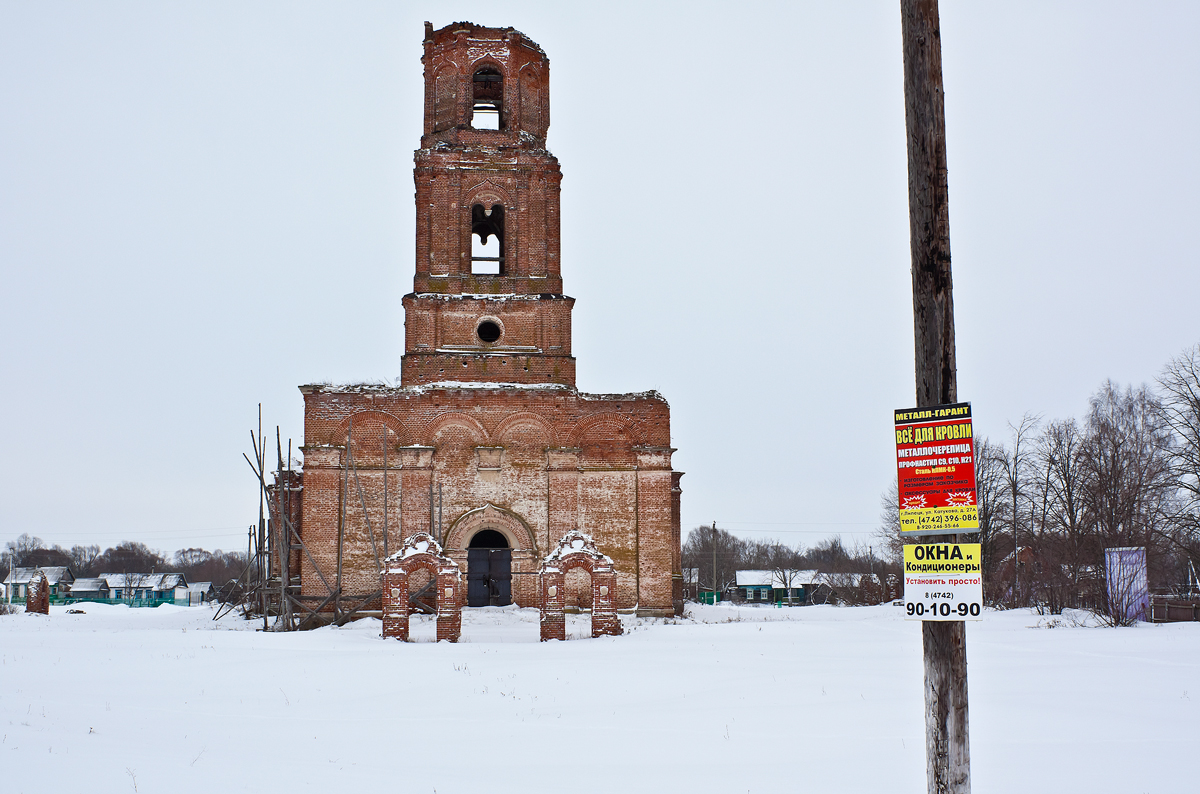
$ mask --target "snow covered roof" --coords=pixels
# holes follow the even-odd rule
[[[345,394],[391,394],[399,396],[419,396],[432,391],[471,390],[492,390],[564,392],[583,401],[620,402],[631,402],[647,400],[667,402],[657,390],[625,393],[585,393],[570,385],[557,383],[526,383],[491,381],[439,381],[430,383],[396,386],[386,382],[376,383],[343,384],[321,383],[307,384],[299,387],[302,393]],[[513,353],[501,353],[497,355],[516,355]]]
[[[773,573],[769,570],[738,570],[736,573],[736,585],[740,587],[751,586],[770,586],[773,581]]]
[[[406,386],[394,386],[388,383],[334,384],[308,384],[300,387],[302,393],[348,394],[385,393],[400,395],[422,395],[429,391],[476,389],[509,390],[562,390],[574,392],[576,387],[555,383],[522,383],[482,381],[440,381],[431,383]]]
[[[742,570],[736,571],[736,586],[741,587],[755,586],[764,587],[783,588],[785,577],[787,582],[787,586],[792,588],[805,586],[817,580],[819,574],[817,570],[808,570],[790,569],[786,571],[764,570]]]
[[[582,555],[593,558],[595,564],[611,568],[613,564],[612,559],[600,552],[590,534],[578,529],[574,529],[567,532],[552,551],[543,559],[543,570],[561,570],[558,564],[570,555]]]
[[[75,580],[68,566],[51,566],[41,568],[48,582],[52,586],[64,581],[68,583]],[[39,568],[33,567],[25,568],[17,567],[12,569],[4,583],[21,584],[27,584]]]
[[[178,587],[186,587],[187,583],[183,574],[177,573],[129,573],[125,574],[111,573],[102,573],[99,578],[105,579],[110,588],[150,589],[155,591],[172,590]]]
[[[100,578],[82,578],[74,580],[71,585],[71,593],[92,592],[100,592],[109,589],[105,580]]]
[[[187,590],[190,592],[201,592],[201,593],[213,591],[214,587],[212,582],[198,582],[187,585]]]
[[[511,301],[535,301],[544,300],[541,294],[535,293],[530,294],[520,293],[449,293],[423,292],[412,294],[416,298],[442,300],[447,302],[460,299],[476,299],[502,302]],[[552,296],[551,299],[564,300],[564,296]]]

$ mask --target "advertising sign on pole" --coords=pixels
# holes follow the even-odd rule
[[[983,599],[980,544],[909,544],[904,546],[904,598],[906,619],[930,621],[981,620]]]
[[[979,529],[970,402],[927,407],[895,410],[895,432],[898,473],[899,519],[902,536],[950,534]]]

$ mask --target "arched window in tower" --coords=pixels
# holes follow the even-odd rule
[[[473,76],[473,110],[471,126],[478,130],[501,130],[503,95],[503,77],[497,69],[489,66],[478,69]]]
[[[505,271],[504,226],[504,207],[498,203],[487,209],[479,203],[472,207],[472,231],[471,273],[479,275],[503,275]]]

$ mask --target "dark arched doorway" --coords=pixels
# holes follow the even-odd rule
[[[493,529],[482,529],[473,536],[468,546],[467,605],[471,607],[486,606],[505,606],[511,604],[511,550],[507,538],[501,533]]]

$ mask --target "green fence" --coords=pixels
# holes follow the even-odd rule
[[[51,596],[49,600],[50,605],[66,605],[90,603],[125,605],[135,608],[150,608],[168,604],[178,606],[187,606],[200,605],[190,603],[188,599],[110,599],[100,598]],[[13,605],[25,605],[26,601],[25,597],[13,597],[11,601]],[[8,599],[2,599],[6,604]]]

